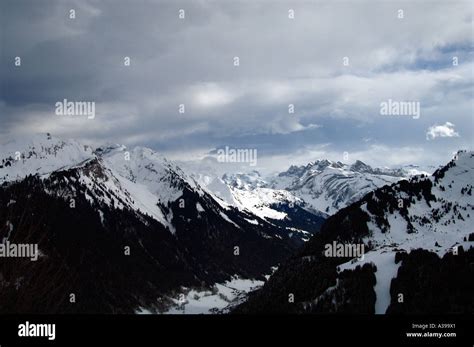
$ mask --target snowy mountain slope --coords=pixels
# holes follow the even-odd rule
[[[107,191],[111,193],[111,197],[99,195],[88,195],[89,200],[100,200],[121,209],[128,208],[146,213],[165,225],[170,226],[168,219],[173,216],[163,216],[163,207],[177,200],[183,193],[184,188],[194,189],[202,195],[203,191],[195,181],[184,174],[178,167],[150,149],[138,147],[130,150],[124,146],[116,145],[99,148],[93,152],[89,146],[84,146],[73,140],[62,140],[47,134],[37,134],[26,140],[22,139],[17,139],[4,143],[1,148],[0,183],[17,181],[23,179],[29,175],[39,175],[43,178],[49,177],[53,173],[77,168],[81,173],[78,182],[88,187],[93,187],[99,191]],[[87,165],[93,161],[92,169]]]
[[[310,239],[299,256],[282,265],[265,286],[246,303],[237,309],[237,312],[361,312],[374,313],[397,312],[473,312],[472,291],[474,287],[472,263],[474,259],[474,234],[472,224],[474,201],[472,190],[474,179],[474,152],[459,152],[452,161],[429,177],[419,176],[377,189],[327,219],[320,232]],[[336,257],[326,255],[324,250],[335,242],[345,246],[364,245],[365,254],[359,260],[348,254]],[[288,293],[293,293],[296,298],[294,304],[287,302]],[[316,278],[325,278],[322,283]]]
[[[362,197],[369,192],[380,187],[423,172],[419,167],[412,166],[395,169],[387,169],[373,168],[358,160],[351,165],[325,160],[318,160],[305,166],[291,166],[287,171],[264,178],[256,170],[246,173],[223,174],[220,178],[217,174],[218,170],[207,161],[204,169],[198,165],[199,173],[191,173],[190,176],[194,177],[209,193],[213,195],[225,205],[230,205],[257,215],[263,219],[276,223],[283,221],[289,229],[311,234],[318,231],[323,219]],[[301,225],[304,220],[311,221],[306,225]],[[196,165],[192,165],[189,169],[196,169]]]
[[[219,170],[209,163],[203,168],[198,165],[191,165],[183,163],[188,176],[193,178],[203,189],[212,196],[225,208],[233,207],[243,212],[252,214],[272,224],[284,228],[293,237],[306,241],[312,233],[317,232],[326,215],[314,210],[303,201],[287,191],[270,188],[258,171],[231,174],[227,173],[218,176]],[[251,220],[256,223],[255,219]],[[198,170],[193,172],[190,170]]]
[[[223,207],[236,206],[235,201],[231,192],[230,188],[223,179],[226,173],[226,169],[231,169],[223,163],[219,163],[215,158],[209,157],[202,158],[204,159],[189,161],[178,161],[176,162],[183,171],[211,195],[215,197],[218,202],[220,202]]]
[[[282,219],[286,217],[286,213],[279,207],[283,204],[304,205],[306,210],[324,218],[362,197],[367,193],[377,188],[423,172],[420,167],[410,166],[397,169],[387,169],[373,168],[358,160],[351,165],[325,160],[318,160],[303,166],[291,166],[287,171],[267,177],[262,177],[257,170],[248,173],[224,174],[219,178],[207,164],[207,173],[201,172],[195,177],[200,184],[227,204],[251,211],[263,218]]]
[[[179,169],[176,165],[148,149],[138,147],[130,150],[122,146],[103,147],[93,152],[72,141],[64,141],[45,136],[37,138],[32,146],[27,140],[1,149],[7,159],[13,150],[20,151],[20,159],[3,166],[3,183],[0,187],[0,238],[13,242],[38,243],[42,256],[34,265],[5,261],[0,264],[0,306],[7,312],[135,312],[140,307],[154,312],[165,309],[169,303],[162,300],[181,287],[208,287],[228,280],[235,275],[245,278],[257,278],[268,272],[273,266],[289,256],[301,242],[301,236],[250,213],[222,203]],[[58,289],[40,305],[30,300],[30,291],[47,292],[50,285]],[[73,291],[90,299],[72,307],[68,305],[67,293]],[[23,278],[29,287],[15,284]],[[131,256],[124,255],[124,247],[129,247]],[[21,156],[30,152],[23,161]]]
[[[286,228],[293,233],[300,234],[303,240],[307,240],[314,233],[318,231],[327,215],[315,210],[304,201],[286,190],[280,189],[275,189],[268,187],[268,183],[263,179],[257,171],[247,174],[235,174],[231,175],[227,174],[222,177],[229,188],[233,198],[234,204],[240,209],[248,211],[272,223]]]
[[[139,147],[129,150],[124,146],[117,145],[104,148],[100,148],[95,151],[104,167],[108,169],[113,176],[118,178],[121,187],[127,191],[133,200],[133,206],[153,216],[165,225],[173,232],[176,232],[172,222],[173,216],[168,209],[169,205],[182,197],[184,189],[196,189],[201,195],[203,193],[199,186],[191,179],[184,174],[181,169],[150,149]]]
[[[46,134],[37,134],[25,141],[18,139],[1,146],[3,159],[0,169],[0,182],[8,182],[20,180],[29,175],[39,175],[43,178],[49,177],[52,173],[74,169],[78,170],[82,174],[77,177],[71,177],[71,180],[86,186],[90,191],[95,190],[96,194],[88,194],[88,199],[92,202],[99,200],[120,209],[128,208],[146,213],[171,229],[172,227],[160,209],[158,203],[161,199],[167,202],[171,199],[176,199],[179,194],[179,189],[166,181],[172,174],[161,168],[161,172],[156,171],[152,172],[158,182],[150,189],[144,183],[150,181],[152,175],[146,176],[147,169],[140,167],[138,156],[145,167],[152,169],[153,165],[145,159],[144,150],[136,149],[131,155],[131,160],[125,160],[123,153],[126,147],[118,146],[112,151],[110,147],[103,157],[97,154],[102,154],[102,150],[93,152],[91,148],[80,144],[74,140],[61,140]],[[121,155],[122,161],[114,159]],[[138,176],[140,180],[135,179],[134,174]],[[155,197],[159,191],[159,198]],[[107,196],[103,192],[108,192]]]
[[[62,170],[76,166],[80,166],[89,161],[97,159],[113,179],[100,183],[106,185],[114,184],[118,187],[107,187],[127,197],[121,199],[131,208],[147,213],[174,232],[175,229],[171,222],[172,216],[167,206],[180,198],[184,187],[196,190],[200,195],[207,193],[224,209],[234,207],[257,216],[261,219],[285,228],[290,232],[298,234],[302,240],[306,240],[308,235],[318,231],[324,218],[370,191],[382,185],[396,181],[403,177],[405,170],[374,169],[359,161],[350,166],[337,162],[321,160],[299,167],[292,166],[289,170],[269,179],[264,179],[257,171],[237,174],[224,174],[221,178],[214,172],[212,163],[207,163],[205,171],[189,172],[197,167],[185,163],[186,174],[178,166],[150,149],[138,147],[131,149],[118,145],[105,146],[94,151],[72,140],[63,141],[47,135],[35,135],[30,141],[13,141],[2,147],[3,163],[0,167],[0,180],[4,182],[19,179],[29,174],[46,175],[56,170]],[[90,183],[90,177],[84,177],[85,183]]]
[[[272,208],[272,204],[282,203],[293,204],[301,204],[302,200],[295,197],[289,192],[282,190],[275,190],[267,188],[257,188],[252,190],[248,190],[235,188],[231,188],[231,189],[236,205],[251,212],[256,215],[262,218],[272,219],[276,219],[280,220],[285,218],[287,214],[276,209]]]
[[[371,242],[373,247],[377,248],[384,245],[396,244],[398,248],[408,250],[418,248],[425,248],[437,253],[442,256],[458,243],[472,231],[471,220],[471,215],[474,210],[474,197],[471,192],[474,180],[474,152],[459,152],[456,156],[446,167],[435,172],[432,177],[420,176],[413,177],[409,182],[404,181],[389,187],[382,188],[368,195],[358,207],[367,213],[369,219],[367,226],[372,235],[364,237],[364,242]]]
[[[100,157],[101,162],[115,176],[120,178],[122,187],[126,187],[134,202],[148,202],[143,210],[154,216],[158,215],[157,220],[161,222],[174,232],[175,228],[172,223],[173,213],[168,207],[179,199],[184,204],[182,199],[184,189],[192,190],[200,196],[209,196],[224,210],[219,212],[223,218],[231,223],[224,211],[236,208],[244,213],[252,213],[245,221],[258,225],[264,221],[272,223],[272,219],[284,219],[289,213],[280,212],[279,216],[274,204],[291,204],[302,205],[302,203],[284,191],[267,190],[268,199],[262,201],[263,194],[259,193],[257,198],[254,191],[245,195],[243,190],[236,190],[225,181],[215,177],[190,175],[186,174],[176,165],[150,149],[138,147],[130,151],[123,146],[110,146],[95,151]],[[290,229],[286,228],[305,224],[309,226],[311,231],[316,230],[323,219],[308,212],[309,221],[304,223],[277,223],[283,230],[288,229],[288,234],[298,243],[297,239],[308,240],[308,231],[296,228]],[[202,210],[204,204],[197,202]],[[204,181],[205,187],[200,186]],[[261,218],[256,220],[255,216]],[[147,189],[138,189],[140,187]]]
[[[21,179],[31,174],[45,175],[57,170],[66,169],[85,162],[94,158],[93,152],[91,147],[82,145],[74,140],[63,140],[51,137],[49,134],[36,134],[24,139],[14,139],[4,142],[0,145],[0,183],[12,181]]]
[[[124,178],[132,182],[146,186],[148,190],[159,198],[159,202],[165,204],[175,201],[182,195],[182,188],[187,184],[194,188],[198,188],[196,184],[184,174],[181,169],[149,148],[137,147],[129,150],[124,146],[119,146],[116,148],[100,149],[96,151],[100,156],[105,166]]]

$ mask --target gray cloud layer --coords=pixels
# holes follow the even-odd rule
[[[417,1],[412,3],[363,1],[342,2],[196,1],[6,1],[1,4],[2,54],[1,66],[2,86],[0,102],[1,135],[43,131],[80,139],[97,144],[110,141],[151,146],[172,156],[183,157],[203,154],[217,147],[228,146],[257,148],[261,157],[282,158],[277,162],[285,167],[293,160],[310,160],[312,156],[325,156],[337,159],[346,151],[377,165],[393,165],[405,162],[436,163],[446,161],[452,152],[460,148],[473,148],[473,11],[469,1]],[[64,99],[96,101],[97,118],[61,117],[54,114],[54,104]],[[389,99],[419,101],[421,106],[421,119],[402,116],[380,116],[380,103]],[[459,136],[427,139],[426,133],[431,126],[451,123]],[[13,65],[16,55],[22,58],[22,66]],[[178,19],[179,9],[185,9],[185,19]],[[294,9],[295,19],[288,19],[288,9]],[[288,104],[294,104],[295,114],[288,114]],[[123,65],[125,56],[131,57],[131,66]],[[69,19],[70,8],[76,11],[76,19]],[[185,114],[178,113],[179,104],[185,104]],[[240,67],[232,65],[235,56],[240,58]],[[397,18],[399,8],[403,9],[404,19]],[[344,57],[349,57],[349,67],[343,64]],[[459,64],[453,67],[453,57],[457,57]]]

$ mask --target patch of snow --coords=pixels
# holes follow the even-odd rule
[[[102,225],[104,225],[104,213],[100,210],[98,210],[99,215],[101,222]]]
[[[250,219],[244,218],[246,221],[252,224],[257,225],[259,224],[257,220],[253,219]]]
[[[223,219],[232,224],[238,228],[240,229],[240,226],[238,225],[229,218],[226,214],[221,211],[220,210],[220,214]]]
[[[217,283],[212,289],[203,291],[191,290],[180,300],[180,296],[171,299],[175,304],[164,314],[201,314],[224,313],[236,305],[242,302],[248,294],[250,292],[257,289],[263,285],[263,281],[248,279],[244,279],[234,276],[231,280],[221,284]],[[142,307],[139,313],[146,312]]]
[[[365,253],[363,259],[354,262],[350,261],[339,266],[339,271],[341,272],[345,270],[353,270],[358,265],[362,266],[366,263],[371,263],[376,265],[377,269],[375,273],[376,281],[374,288],[376,294],[375,313],[378,314],[384,314],[390,304],[391,297],[390,294],[390,290],[391,280],[397,276],[398,269],[402,262],[395,264],[395,252],[387,248],[383,248],[376,251]]]

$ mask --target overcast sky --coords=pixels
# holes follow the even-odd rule
[[[350,162],[360,159],[372,165],[395,166],[408,163],[439,164],[446,162],[457,149],[473,149],[474,120],[473,109],[473,6],[471,1],[199,1],[91,1],[1,0],[1,53],[0,136],[47,132],[66,138],[76,138],[94,146],[109,142],[151,147],[172,158],[182,159],[199,157],[223,146],[258,149],[259,167],[283,169],[294,163],[301,164],[321,157],[343,161],[343,152],[348,152]],[[66,100],[96,102],[95,119],[78,116],[67,117],[55,115],[55,103]],[[420,102],[420,117],[380,115],[380,103],[388,100]],[[179,104],[185,104],[185,113],[179,114]],[[294,115],[288,112],[288,104],[294,104]],[[15,57],[21,57],[21,66],[15,66]],[[130,57],[130,66],[124,66],[124,57]],[[185,10],[185,19],[179,19],[180,9]],[[234,66],[234,57],[239,57],[239,66]],[[289,18],[289,10],[294,10],[294,19]],[[70,19],[71,9],[75,10],[75,18]]]

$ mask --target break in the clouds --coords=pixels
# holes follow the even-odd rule
[[[455,125],[449,122],[444,123],[446,124],[440,125],[434,125],[429,128],[426,134],[426,136],[428,140],[432,140],[439,137],[459,137],[459,133],[455,131]]]
[[[285,167],[298,160],[313,160],[317,156],[340,160],[346,151],[351,159],[363,159],[372,164],[389,166],[407,162],[438,164],[446,161],[458,149],[473,149],[473,8],[468,1],[420,1],[412,2],[372,1],[283,1],[274,3],[269,1],[61,1],[3,0],[1,4],[1,70],[2,82],[0,100],[1,136],[47,131],[59,136],[78,138],[94,145],[110,142],[150,146],[172,157],[196,157],[226,146],[258,149],[260,165]],[[96,118],[66,117],[56,115],[54,105],[63,99],[95,102]],[[388,100],[419,102],[420,118],[380,113],[380,105]],[[426,140],[442,137],[443,141]]]

